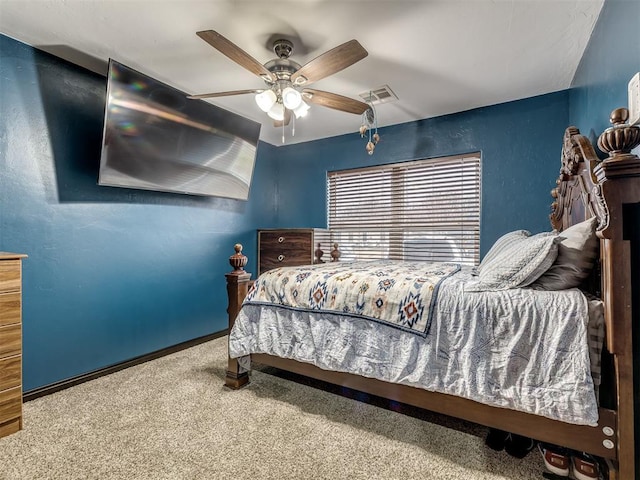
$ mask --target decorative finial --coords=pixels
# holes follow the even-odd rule
[[[627,108],[620,108],[614,109],[610,115],[610,124],[614,125],[626,123],[629,117],[629,113]]]
[[[240,274],[244,273],[244,268],[248,262],[248,258],[244,255],[242,253],[243,246],[239,243],[234,245],[235,253],[229,257],[229,264],[235,269],[232,273],[236,274]]]
[[[315,263],[317,264],[324,263],[324,261],[322,259],[324,252],[321,248],[321,243],[318,242],[317,244],[317,248],[314,253],[315,255]]]
[[[629,117],[629,113],[627,108],[619,108],[612,111],[610,117],[610,121],[613,126],[606,129],[600,136],[597,143],[600,150],[609,155],[608,161],[620,160],[627,157],[634,148],[640,144],[640,127],[625,123]]]
[[[338,243],[334,243],[333,245],[333,249],[330,253],[332,260],[332,262],[338,262],[341,255],[340,249],[339,251],[338,247]]]

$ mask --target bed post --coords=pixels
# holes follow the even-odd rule
[[[249,286],[251,282],[251,274],[244,271],[248,258],[242,254],[242,245],[237,243],[234,247],[236,254],[229,256],[229,261],[234,270],[226,274],[227,284],[228,299],[229,333],[233,327],[236,317],[247,294]],[[241,388],[249,382],[249,374],[241,369],[237,359],[228,357],[228,365],[225,380],[225,385],[233,390]]]
[[[631,266],[632,246],[624,232],[632,226],[624,224],[623,210],[625,204],[640,204],[640,158],[630,153],[640,142],[640,127],[627,125],[628,111],[622,108],[613,111],[610,120],[613,125],[600,135],[597,146],[610,156],[593,169],[598,182],[594,192],[603,211],[604,224],[598,226],[598,234],[601,239],[603,299],[605,303],[605,320],[607,327],[607,348],[614,356],[616,376],[618,412],[618,466],[620,479],[635,479],[634,408],[632,296]]]

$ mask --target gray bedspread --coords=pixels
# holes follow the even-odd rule
[[[234,358],[256,353],[265,353],[310,363],[324,369],[347,372],[462,397],[495,406],[527,412],[570,423],[597,425],[598,409],[591,373],[587,330],[588,310],[587,300],[579,290],[540,291],[527,288],[490,292],[465,292],[465,284],[473,280],[470,268],[464,267],[461,271],[444,280],[441,285],[429,335],[425,338],[375,322],[319,312],[302,312],[275,306],[247,304],[241,309],[229,338],[229,354]]]

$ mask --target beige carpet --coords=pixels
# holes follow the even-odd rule
[[[259,371],[253,373],[251,386],[239,391],[230,391],[222,387],[226,357],[225,337],[26,403],[24,407],[25,430],[0,440],[0,476],[3,480],[68,479],[247,479],[462,479],[466,480],[541,479],[543,468],[539,455],[534,452],[522,461],[486,448],[481,437],[296,383]]]

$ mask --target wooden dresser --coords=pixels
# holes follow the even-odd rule
[[[277,267],[315,264],[315,253],[320,243],[320,248],[324,253],[321,258],[325,263],[330,261],[331,244],[329,231],[322,229],[260,229],[258,233],[258,275]]]
[[[0,438],[18,431],[22,428],[22,328],[21,320],[22,312],[21,289],[22,281],[21,277],[22,259],[25,255],[4,252],[0,252]]]

